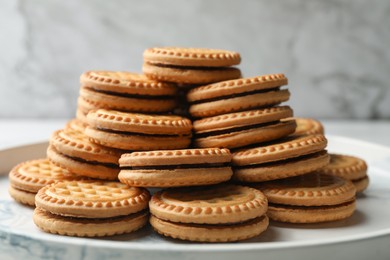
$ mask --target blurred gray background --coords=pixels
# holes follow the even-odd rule
[[[83,71],[95,69],[141,71],[143,49],[156,46],[178,46],[219,48],[239,51],[242,56],[241,69],[246,77],[272,73],[285,73],[289,79],[289,85],[292,95],[290,103],[298,116],[307,116],[319,118],[367,119],[390,118],[390,1],[386,0],[276,0],[272,1],[264,0],[231,1],[227,0],[164,1],[106,0],[91,1],[68,0],[1,0],[0,8],[0,118],[70,118],[75,113],[79,84],[79,76]]]

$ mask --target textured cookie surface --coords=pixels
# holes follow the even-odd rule
[[[255,91],[260,91],[270,89],[277,88],[284,85],[287,85],[288,81],[284,74],[272,74],[250,78],[245,78],[226,81],[212,84],[195,88],[190,90],[187,95],[187,99],[190,103],[209,99],[222,97],[231,95],[235,94],[246,93],[251,93]]]
[[[11,185],[10,184],[8,191],[10,196],[16,201],[20,203],[25,205],[34,207],[35,205],[35,197],[36,193],[21,190]]]
[[[309,118],[303,118],[295,117],[294,120],[296,120],[297,126],[297,128],[294,134],[296,135],[315,134],[324,134],[324,128],[322,124],[317,120]]]
[[[176,92],[176,88],[174,85],[167,83],[159,82],[151,80],[144,75],[135,73],[127,72],[101,71],[89,71],[82,74],[80,78],[80,81],[83,86],[91,87],[99,90],[138,95],[155,96],[173,96]]]
[[[259,189],[267,196],[269,203],[272,203],[288,205],[311,206],[338,205],[350,201],[354,199],[356,190],[352,183],[349,181],[336,176],[315,173],[311,173],[305,175],[258,184],[254,186]]]
[[[261,164],[242,166],[234,166],[233,169],[234,173],[232,178],[239,181],[246,182],[261,182],[265,181],[281,179],[289,177],[301,175],[312,172],[326,166],[329,162],[329,156],[326,151],[321,151],[316,153],[280,161]]]
[[[228,149],[211,148],[207,149],[193,149],[171,150],[145,151],[147,152],[135,152],[122,155],[119,161],[121,167],[132,166],[152,166],[175,165],[190,165],[205,164],[228,163],[231,161],[231,155]]]
[[[99,179],[110,180],[116,180],[119,172],[119,167],[117,164],[107,163],[91,162],[78,158],[72,157],[59,153],[54,146],[50,145],[47,150],[47,156],[51,162],[60,167],[65,168],[71,172],[76,175],[82,176]]]
[[[207,185],[220,183],[229,180],[232,175],[232,170],[229,164],[231,160],[231,155],[228,149],[221,149],[215,148],[213,149],[194,149],[170,150],[143,152],[136,152],[129,154],[124,154],[120,160],[121,171],[118,177],[120,181],[131,186],[146,187],[169,187],[192,186]]]
[[[83,132],[87,126],[87,124],[80,120],[76,118],[73,119],[68,121],[65,126],[64,129],[71,129],[76,131]]]
[[[351,216],[354,212],[356,208],[356,204],[355,200],[354,200],[340,204],[328,206],[316,206],[306,207],[292,206],[277,204],[270,204],[267,214],[269,218],[275,221],[294,223],[319,223],[324,222],[335,221],[347,218]]]
[[[149,204],[151,213],[157,218],[173,222],[206,224],[235,223],[244,221],[261,216],[267,211],[267,200],[263,193],[255,189],[247,187],[235,185],[215,185],[217,186],[198,187],[171,189],[158,192],[154,194]]]
[[[357,192],[361,192],[367,188],[369,183],[369,179],[367,175],[367,166],[366,162],[362,159],[354,156],[335,154],[330,154],[330,163],[325,167],[319,170],[320,173],[328,174],[341,177],[352,181],[357,189]]]
[[[150,223],[157,232],[163,235],[178,239],[191,241],[204,242],[230,242],[248,239],[256,236],[265,231],[268,226],[269,221],[267,216],[260,217],[244,222],[232,225],[206,225],[182,223],[174,223],[151,216]]]
[[[196,69],[192,67],[177,67],[165,66],[153,65],[148,63],[144,63],[143,67],[143,71],[146,76],[154,80],[167,82],[171,82],[181,84],[208,84],[216,82],[223,81],[231,79],[236,79],[241,77],[241,72],[239,69],[231,67],[199,68]]]
[[[259,164],[269,162],[277,161],[300,156],[321,151],[324,150],[327,144],[327,139],[322,135],[306,135],[300,136],[288,137],[284,139],[276,141],[272,143],[257,147],[248,149],[244,149],[233,153],[232,164],[238,166]]]
[[[126,215],[140,211],[146,208],[150,197],[149,192],[145,189],[133,187],[128,187],[127,185],[117,182],[89,181],[67,181],[63,182],[59,182],[46,186],[39,191],[36,196],[36,206],[54,214],[65,216],[70,216],[84,218],[107,218]]]
[[[80,178],[72,174],[67,170],[63,168],[57,166],[52,163],[46,158],[42,159],[39,159],[23,162],[17,165],[10,171],[9,176],[10,184],[15,188],[32,193],[36,193],[40,189],[45,186],[60,180],[74,180]]]
[[[231,51],[223,50],[212,49],[198,48],[188,48],[166,47],[159,47],[155,48],[150,48],[144,51],[144,61],[149,63],[156,64],[161,64],[181,66],[185,66],[216,67],[225,67],[239,64],[241,60],[239,53]]]
[[[113,218],[99,219],[71,218],[53,214],[40,208],[35,208],[33,216],[33,220],[36,225],[45,232],[62,235],[82,237],[99,237],[123,234],[132,232],[137,230],[144,226],[148,221],[148,213],[144,211],[120,217]]]
[[[121,155],[121,152],[117,150],[104,147],[91,142],[90,142],[89,138],[84,133],[77,130],[70,129],[58,130],[53,133],[49,143],[54,146],[58,152],[71,157],[76,157],[81,158],[88,161],[97,162],[117,164],[119,159]]]
[[[107,92],[97,91],[89,87],[80,87],[80,97],[85,100],[89,103],[96,107],[100,108],[113,109],[122,111],[135,112],[166,112],[171,111],[175,107],[176,103],[173,97],[169,98],[145,98],[145,96],[136,96]]]
[[[127,113],[110,110],[100,109],[96,111],[91,111],[88,115],[88,122],[91,127],[105,129],[127,132],[151,134],[160,134],[175,135],[182,134],[187,135],[191,133],[192,125],[191,121],[188,119],[183,117],[171,115],[151,115],[132,113]]]
[[[277,121],[284,118],[291,117],[293,113],[292,109],[288,106],[278,106],[280,107],[275,107],[256,110],[252,110],[234,113],[231,113],[202,119],[194,121],[193,124],[194,131],[197,133],[201,133],[208,132],[215,130],[229,129],[239,127],[259,124]]]
[[[232,149],[241,147],[265,142],[281,138],[286,136],[294,132],[296,126],[294,121],[288,121],[286,122],[275,122],[268,124],[260,124],[251,126],[239,127],[230,129],[226,129],[219,131],[214,131],[195,135],[194,146],[199,147],[224,147]]]

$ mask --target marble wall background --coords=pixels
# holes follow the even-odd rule
[[[70,117],[74,115],[78,90],[78,79],[81,72],[92,69],[141,71],[142,53],[145,48],[156,46],[186,46],[222,48],[240,51],[243,59],[241,68],[246,77],[261,74],[283,72],[289,77],[292,96],[290,103],[297,115],[321,118],[390,118],[390,0],[310,0],[277,0],[273,1],[261,0],[234,1],[230,0],[197,0],[193,1],[159,0],[140,1],[132,0],[98,1],[76,0],[1,0],[0,8],[0,118],[53,117]]]

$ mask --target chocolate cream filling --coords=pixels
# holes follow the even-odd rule
[[[160,170],[166,170],[183,169],[187,169],[208,168],[215,168],[228,167],[231,165],[228,163],[204,163],[202,164],[190,164],[170,165],[155,165],[135,166],[131,166],[121,167],[122,170],[147,170],[151,169]]]
[[[198,70],[205,71],[203,70],[212,71],[216,71],[227,70],[225,71],[232,70],[237,70],[237,68],[233,67],[216,67],[198,66],[180,66],[168,64],[156,63],[147,62],[148,65],[164,68],[169,68],[183,70]]]
[[[313,209],[311,210],[322,209],[331,209],[337,207],[347,206],[350,205],[355,202],[355,199],[353,199],[339,204],[331,205],[327,205],[311,206],[293,205],[289,205],[274,203],[269,203],[268,205],[271,207],[281,208],[296,209],[308,210]]]
[[[110,91],[102,90],[91,87],[84,87],[89,90],[100,93],[113,96],[129,98],[141,99],[152,100],[170,100],[174,99],[174,96],[164,95],[145,95],[135,94],[121,93]]]
[[[251,225],[251,224],[258,223],[264,220],[265,216],[264,214],[263,216],[257,217],[256,218],[245,221],[233,223],[229,223],[211,224],[207,224],[189,223],[185,223],[175,222],[163,219],[163,221],[171,223],[178,225],[182,225],[188,227],[188,226],[193,227],[199,227],[203,228],[207,227],[214,228],[225,228],[230,226],[235,227]]]
[[[107,163],[95,161],[91,161],[83,159],[78,157],[74,157],[63,154],[60,154],[63,156],[73,160],[81,163],[85,163],[93,165],[98,165],[108,167],[108,168],[119,169],[119,166],[117,164],[111,163]]]
[[[191,105],[199,104],[209,102],[217,101],[234,98],[247,96],[257,94],[271,92],[280,90],[280,86],[277,86],[277,87],[266,89],[256,90],[245,92],[232,94],[215,97],[206,99],[199,100],[191,102],[190,101]]]
[[[265,127],[272,125],[274,125],[280,123],[280,121],[271,121],[273,122],[262,123],[250,125],[243,126],[237,127],[228,128],[220,130],[211,131],[200,133],[195,133],[195,138],[202,138],[219,135],[228,134],[235,132],[238,132],[256,128],[260,128]]]
[[[134,136],[134,135],[139,136],[159,137],[191,137],[191,134],[185,134],[187,135],[179,134],[160,134],[158,133],[150,134],[135,132],[128,132],[120,131],[109,129],[97,127],[96,129],[103,132],[112,133],[114,134]]]
[[[282,165],[290,163],[298,162],[304,160],[323,155],[324,155],[328,152],[326,150],[322,150],[322,151],[317,152],[304,155],[292,158],[285,159],[271,162],[266,162],[257,164],[253,164],[240,166],[234,166],[234,168],[239,169],[244,169],[262,167],[268,167]]]

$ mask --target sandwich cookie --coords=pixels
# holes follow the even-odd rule
[[[145,75],[127,72],[99,71],[89,71],[82,74],[80,80],[81,84],[79,104],[80,110],[104,108],[132,112],[145,112],[154,113],[171,111],[176,105],[175,97],[176,91],[176,87],[171,84],[159,82],[148,79]]]
[[[36,196],[36,207],[33,217],[34,223],[41,229],[46,232],[68,236],[91,237],[107,236],[133,232],[146,224],[148,220],[148,214],[147,210],[150,194],[146,189],[131,187],[118,182],[88,181],[67,181],[51,184],[41,189]]]
[[[322,135],[308,135],[306,136],[293,136],[261,146],[253,148],[241,150],[233,153],[232,166],[233,164],[233,179],[244,182],[259,182],[285,178],[300,175],[314,171],[326,166],[329,162],[329,156],[325,149],[327,142],[326,138]]]
[[[325,167],[317,171],[321,173],[337,176],[344,178],[351,181],[355,186],[358,193],[362,192],[367,188],[369,183],[369,179],[367,175],[367,166],[366,162],[362,159],[354,156],[334,154],[330,154],[330,163]]]
[[[255,77],[231,80],[194,88],[188,92],[187,99],[190,104],[189,112],[193,117],[198,118],[210,117],[234,112],[257,109],[272,106],[288,100],[290,96],[290,92],[286,89],[280,89],[280,87],[287,84],[287,78],[282,74],[273,74]]]
[[[356,190],[353,184],[349,181],[339,177],[315,173],[308,173],[310,174],[284,179],[256,184],[255,187],[262,191],[268,197],[269,206],[267,214],[270,219],[281,222],[300,223],[315,223],[339,220],[347,218],[352,215],[356,208],[355,201],[355,194]]]
[[[147,187],[167,187],[194,186],[215,184],[227,181],[232,177],[232,170],[230,166],[231,155],[228,149],[209,148],[209,149],[164,150],[144,152],[135,152],[128,154],[123,154],[119,161],[121,169],[119,176],[120,181],[130,186]]]
[[[193,124],[195,135],[194,145],[197,147],[225,147],[231,149],[278,139],[286,136],[294,132],[296,126],[293,120],[286,121],[282,119],[292,116],[293,112],[291,108],[287,106],[276,107],[232,113],[206,118],[194,121]]]
[[[10,171],[9,176],[10,185],[9,188],[9,193],[13,199],[23,204],[31,206],[35,206],[35,196],[39,189],[54,182],[65,180],[76,180],[81,178],[76,175],[73,175],[67,170],[53,164],[46,158],[44,159],[40,159],[23,162],[17,165]]]
[[[203,242],[227,242],[243,240],[256,236],[263,232],[268,226],[268,218],[265,214],[267,210],[267,200],[263,193],[255,189],[247,187],[229,184],[225,185],[171,189],[161,191],[154,194],[149,204],[151,215],[150,222],[153,228],[160,234],[174,238],[184,240]]]
[[[122,153],[121,151],[103,146],[90,142],[89,138],[83,133],[79,131],[68,128],[64,130],[58,130],[53,133],[50,141],[50,145],[47,151],[48,158],[55,164],[67,169],[73,173],[79,175],[94,178],[101,179],[116,180],[119,172],[119,168],[118,161]]]
[[[317,120],[309,118],[305,118],[293,117],[295,118],[291,118],[296,121],[297,126],[296,130],[294,134],[297,135],[317,134],[324,134],[324,128],[322,124]]]
[[[64,128],[66,130],[71,129],[80,132],[84,132],[87,126],[87,124],[80,120],[76,118],[69,120],[66,124]]]
[[[160,48],[152,48],[145,50],[144,55],[143,73],[148,77],[154,80],[160,81],[171,82],[182,84],[206,84],[231,79],[240,78],[241,74],[240,70],[229,66],[231,66],[240,64],[241,59],[239,53],[224,50],[220,50],[196,48],[185,48],[164,47]]]
[[[172,115],[150,115],[131,113],[127,113],[110,110],[99,109],[99,110],[89,112],[87,117],[89,126],[84,133],[91,138],[93,142],[106,146],[116,148],[127,150],[147,150],[176,149],[187,148],[191,141],[191,136],[192,124],[190,120],[186,118]]]

